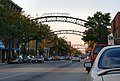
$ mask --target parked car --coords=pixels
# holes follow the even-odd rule
[[[47,58],[49,62],[50,61],[52,60],[52,57],[49,57]]]
[[[26,63],[32,63],[32,61],[34,58],[34,56],[30,55],[28,56],[24,56],[23,58],[23,62]]]
[[[70,56],[66,56],[65,59],[67,60],[71,60],[71,57]]]
[[[65,60],[65,56],[60,56],[60,60]]]
[[[102,48],[106,47],[107,46],[111,46],[107,44],[97,44],[93,47],[90,58],[91,63],[95,63],[94,62],[96,58],[96,57]]]
[[[45,57],[44,60],[47,61],[51,61],[52,59],[52,57]]]
[[[36,56],[32,61],[34,63],[44,63],[44,58],[41,54],[40,56]]]
[[[8,63],[11,64],[18,64],[23,63],[23,59],[22,56],[18,56],[18,57],[11,59],[10,59]]]
[[[78,54],[74,54],[71,58],[71,61],[74,62],[80,62],[80,56]]]
[[[52,56],[52,60],[55,61],[60,60],[60,56]]]
[[[95,61],[92,67],[92,63],[90,62],[85,63],[84,66],[90,68],[91,68],[91,69],[87,77],[87,80],[85,81],[120,81],[120,45],[114,45],[116,46],[111,46],[105,47],[100,51],[96,59],[95,60]]]

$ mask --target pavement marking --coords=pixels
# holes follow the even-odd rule
[[[27,73],[21,73],[19,74],[11,75],[9,76],[0,78],[0,80],[2,80],[14,77],[19,76]]]
[[[0,72],[85,72],[85,68],[0,68]]]

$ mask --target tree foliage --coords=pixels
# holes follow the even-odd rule
[[[31,16],[29,15],[27,15],[23,12],[18,11],[11,7],[10,2],[12,0],[1,0],[1,3],[0,4],[3,6],[0,6],[0,40],[1,38],[4,42],[6,48],[13,48],[13,44],[14,42],[15,46],[19,46],[22,45],[23,42],[25,45],[30,41],[33,40],[39,40],[39,42],[44,39],[49,38],[51,34],[51,31],[49,26],[45,24],[42,24],[36,21],[30,21]]]
[[[93,42],[96,43],[107,43],[107,36],[109,33],[107,27],[108,26],[110,25],[110,21],[111,17],[110,18],[110,13],[108,13],[96,12],[93,17],[90,17],[90,16],[86,19],[89,21],[85,23],[86,31],[85,29],[84,35],[82,39],[84,42],[90,42],[88,43],[92,42],[93,44]]]
[[[1,3],[0,3],[1,5],[2,3],[2,7],[0,4],[0,40],[1,39],[4,41],[5,45],[6,48],[10,46],[10,48],[12,48],[11,43],[13,43],[17,42],[18,46],[22,45],[23,42],[25,45],[31,41],[38,41],[35,43],[33,43],[37,45],[36,47],[39,47],[39,49],[46,47],[50,48],[54,50],[59,49],[57,50],[63,51],[67,53],[69,51],[69,47],[70,48],[65,40],[61,38],[58,38],[55,34],[51,32],[50,28],[51,27],[46,24],[41,24],[40,22],[36,21],[30,21],[31,17],[30,15],[26,15],[25,13],[21,11],[22,12],[15,11],[17,10],[12,9],[9,2],[11,0],[0,0],[3,2]],[[38,45],[39,43],[41,45]],[[41,46],[42,44],[43,46],[43,47]]]

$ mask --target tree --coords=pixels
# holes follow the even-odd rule
[[[107,43],[107,36],[109,33],[107,27],[108,26],[110,25],[110,21],[111,17],[110,18],[110,13],[104,13],[104,14],[101,12],[96,12],[93,17],[90,17],[90,16],[86,19],[89,21],[85,23],[86,30],[85,30],[82,40],[85,42],[91,43],[89,42],[96,43],[103,43],[103,44]]]
[[[41,44],[39,44],[41,48],[45,47],[50,48],[50,54],[59,55],[67,55],[69,53],[70,49],[70,45],[68,45],[68,44],[65,40],[65,39],[60,37],[59,39],[58,36],[56,34],[52,34],[54,35],[50,36],[46,39],[45,39],[41,42],[39,43]]]
[[[10,0],[2,0],[2,2],[0,2],[1,5],[2,3],[2,7],[0,4],[0,29],[1,27],[0,32],[0,38],[4,41],[5,45],[5,47],[10,48],[14,48],[11,46],[13,46],[12,42],[13,43],[17,42],[13,40],[17,40],[18,44],[19,47],[20,45],[24,47],[25,49],[25,45],[30,41],[33,40],[37,40],[39,42],[44,39],[45,39],[51,35],[50,33],[51,33],[50,27],[48,25],[39,23],[39,22],[34,21],[30,21],[30,17],[31,19],[30,15],[26,15],[22,12],[19,12],[11,8],[9,1],[12,1]],[[25,43],[24,44],[24,45],[21,44]],[[23,50],[22,48],[21,50]]]
[[[70,53],[73,55],[74,54],[79,54],[79,55],[83,54],[82,51],[81,51],[76,48],[71,47]]]
[[[36,52],[34,53],[37,53],[37,48],[40,47],[40,43],[41,41],[41,46],[43,43],[45,39],[46,41],[45,45],[43,45],[44,47],[41,48],[47,47],[57,49],[59,49],[63,51],[64,48],[65,52],[68,52],[69,48],[66,41],[61,39],[62,38],[58,38],[55,34],[51,32],[50,28],[51,27],[46,24],[42,24],[36,20],[37,21],[31,21],[30,18],[31,18],[30,15],[26,15],[22,12],[18,12],[11,8],[9,4],[9,1],[12,1],[10,0],[2,0],[2,4],[3,6],[0,5],[0,29],[1,27],[0,32],[0,38],[4,41],[5,45],[5,47],[11,49],[9,48],[14,48],[13,46],[17,47],[15,46],[17,45],[13,44],[15,45],[12,44],[17,42],[15,41],[17,41],[18,47],[17,46],[18,49],[20,45],[21,47],[21,53],[25,54],[26,50],[25,48],[30,41],[35,41],[34,45],[36,49]],[[11,56],[10,54],[7,55]]]

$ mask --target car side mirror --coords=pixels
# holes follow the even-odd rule
[[[91,68],[92,67],[92,63],[88,62],[85,62],[84,65],[85,68]]]

